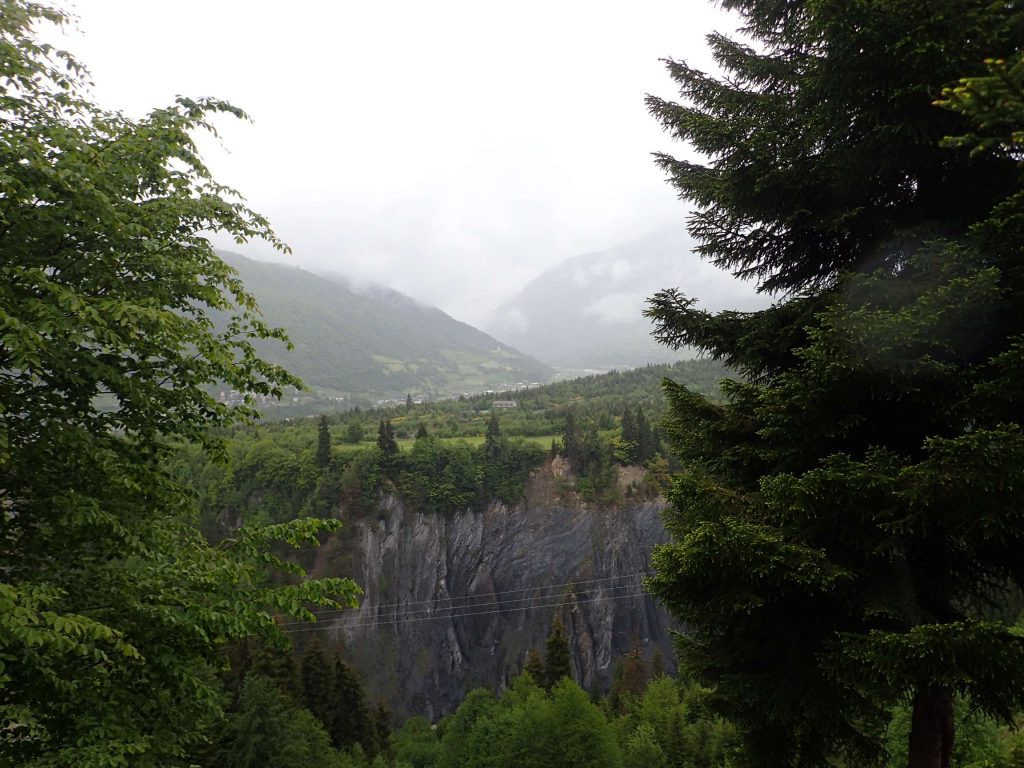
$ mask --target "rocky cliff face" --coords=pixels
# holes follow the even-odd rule
[[[642,592],[642,576],[648,571],[651,547],[665,538],[658,502],[639,502],[608,510],[589,509],[567,492],[557,462],[533,473],[523,501],[515,506],[492,504],[486,511],[441,517],[412,512],[393,496],[384,496],[377,519],[351,522],[343,533],[319,550],[316,575],[349,575],[356,579],[366,591],[360,608],[324,619],[318,633],[323,644],[341,644],[345,657],[359,669],[371,700],[384,700],[398,716],[417,714],[435,719],[453,710],[472,687],[503,685],[521,671],[530,648],[542,650],[554,618],[559,615],[569,634],[576,680],[587,690],[608,690],[616,661],[637,643],[648,659],[660,650],[664,660],[672,659],[666,611]]]

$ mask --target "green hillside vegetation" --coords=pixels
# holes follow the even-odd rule
[[[708,768],[733,764],[737,743],[732,725],[705,712],[699,686],[663,675],[658,658],[645,662],[639,648],[617,663],[614,686],[607,696],[595,697],[582,690],[570,676],[567,643],[556,618],[543,652],[532,651],[521,674],[502,691],[475,688],[452,714],[433,724],[420,717],[411,717],[396,729],[388,710],[367,700],[358,676],[337,654],[329,656],[315,639],[308,642],[297,656],[254,644],[239,644],[231,655],[231,669],[221,678],[229,705],[226,725],[197,756],[199,766],[242,768],[429,768],[522,765],[556,768],[584,765],[612,768]]]
[[[581,765],[614,768],[738,768],[746,764],[737,728],[708,708],[711,692],[689,679],[665,676],[658,656],[646,661],[639,646],[616,662],[613,688],[604,696],[591,696],[572,680],[566,638],[556,617],[545,647],[529,652],[522,672],[502,690],[479,688],[469,692],[458,708],[435,724],[417,716],[396,724],[386,709],[367,700],[361,685],[359,670],[353,670],[337,655],[330,657],[314,638],[298,656],[244,643],[233,651],[231,669],[222,679],[230,704],[225,728],[218,730],[196,761],[203,768],[260,768],[271,764],[277,768],[495,768],[512,765],[558,768]],[[953,764],[959,768],[1016,768],[1024,757],[1024,733],[1004,727],[974,711],[963,715]],[[896,754],[909,726],[909,708],[897,707],[888,738]],[[884,768],[904,768],[899,757],[889,758]],[[838,768],[855,768],[840,762]]]
[[[516,407],[500,410],[503,434],[522,437],[560,436],[564,429],[566,412],[573,410],[583,419],[598,422],[602,429],[611,429],[617,417],[628,409],[643,408],[656,422],[666,405],[661,381],[666,378],[704,396],[717,397],[721,380],[730,376],[728,370],[718,362],[706,360],[689,360],[670,365],[653,365],[628,371],[616,371],[558,382],[530,389],[483,394],[443,401],[329,415],[335,442],[347,443],[346,435],[353,424],[360,425],[366,441],[376,438],[376,420],[382,417],[390,419],[399,438],[412,439],[422,425],[433,436],[445,438],[482,438],[485,433],[492,403],[496,401],[515,401]]]
[[[265,220],[214,179],[196,154],[195,137],[217,119],[245,114],[223,101],[182,99],[137,119],[103,110],[88,99],[87,74],[74,58],[39,41],[35,30],[73,22],[50,5],[5,0],[0,7],[0,475],[0,765],[30,768],[185,765],[224,709],[216,676],[227,643],[253,636],[281,644],[273,616],[313,617],[308,607],[351,605],[360,590],[346,578],[306,579],[304,570],[280,556],[291,547],[315,545],[319,533],[338,529],[337,521],[295,520],[273,527],[235,529],[231,547],[214,547],[197,532],[192,496],[165,471],[176,442],[216,455],[221,446],[216,434],[255,418],[249,407],[230,408],[208,394],[214,382],[267,397],[278,396],[295,378],[253,354],[252,342],[282,335],[259,321],[252,300],[206,239],[212,231],[240,241],[256,237],[283,248]],[[234,312],[225,334],[214,331],[213,314]]]
[[[378,398],[395,397],[410,392],[439,395],[491,389],[512,383],[548,381],[554,373],[549,367],[452,318],[435,308],[424,306],[399,293],[382,288],[355,290],[343,280],[325,278],[294,267],[250,260],[236,254],[222,253],[254,296],[267,323],[285,328],[294,347],[290,352],[279,342],[268,341],[255,344],[256,351],[266,359],[285,366],[313,389],[341,395]]]
[[[607,505],[633,497],[658,496],[669,471],[671,455],[663,443],[658,425],[665,405],[660,381],[665,377],[698,391],[711,392],[727,370],[711,361],[684,361],[671,366],[656,366],[577,379],[518,392],[388,408],[248,426],[226,434],[226,462],[214,462],[193,446],[183,445],[171,467],[178,477],[196,491],[205,531],[219,537],[241,522],[281,522],[305,515],[328,518],[374,514],[381,489],[395,491],[416,508],[437,514],[485,506],[492,501],[518,502],[529,472],[554,455],[565,457],[575,473],[574,484],[564,490]],[[616,481],[616,466],[639,464],[648,468],[645,481],[622,488]],[[515,399],[517,407],[499,410],[489,407],[497,399]]]

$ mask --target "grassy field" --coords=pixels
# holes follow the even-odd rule
[[[376,446],[376,440],[365,440],[359,443],[334,443],[333,450],[336,454],[348,455],[364,449]],[[448,444],[465,443],[475,447],[482,445],[485,439],[483,435],[451,438],[439,438],[441,443]],[[552,441],[559,440],[560,436],[552,434],[551,435],[533,436],[521,438],[526,442],[535,444],[546,449],[550,448]],[[396,441],[401,451],[405,452],[410,450],[415,441],[411,438],[403,438]]]

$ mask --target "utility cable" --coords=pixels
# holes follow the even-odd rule
[[[371,627],[394,626],[400,624],[436,620],[451,620],[507,612],[503,609],[496,609],[487,611],[409,618],[396,618],[391,620],[366,622],[351,624],[344,624],[342,619],[334,619],[328,624],[309,626],[304,628],[282,629],[283,633],[290,634],[334,628],[351,629]],[[601,597],[582,600],[571,600],[559,603],[552,603],[518,607],[510,610],[519,611],[541,608],[556,608],[606,600],[610,601],[640,597],[654,597],[648,593],[642,591],[636,593],[606,597]]]
[[[542,590],[555,590],[572,587],[582,587],[586,585],[655,575],[651,570],[637,573],[583,580],[576,580],[558,584],[539,586],[474,595],[463,595],[437,598],[430,600],[391,603],[378,605],[376,609],[401,608],[409,609],[413,606],[422,605],[435,609],[478,607],[473,603],[442,605],[440,603],[462,600],[492,599],[500,596],[517,594]],[[360,609],[356,608],[329,609],[313,613],[319,618],[331,614],[346,613]],[[281,623],[279,626],[284,627],[309,623],[308,619]],[[555,595],[541,596],[535,597],[555,597]]]
[[[423,608],[418,608],[405,612],[406,614],[435,613],[439,611],[447,611],[465,609],[475,609],[499,606],[509,610],[515,610],[515,603],[529,603],[539,600],[562,599],[568,595],[562,594],[537,595],[521,598],[493,600],[456,606],[437,606],[429,605]],[[643,585],[637,583],[626,583],[621,585],[611,586],[604,586],[582,590],[573,590],[572,594],[599,591],[613,592],[626,589],[635,589]],[[298,621],[280,624],[279,627],[285,627],[300,624],[309,624],[311,621]],[[481,598],[489,598],[493,595],[480,595]],[[327,620],[334,620],[343,618],[339,616]],[[346,609],[350,611],[359,609]]]

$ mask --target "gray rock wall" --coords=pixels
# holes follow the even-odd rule
[[[642,593],[641,575],[649,571],[651,547],[665,539],[658,502],[641,502],[609,510],[590,510],[569,494],[551,492],[557,482],[550,466],[536,472],[528,484],[525,500],[514,507],[495,503],[482,513],[465,512],[449,516],[425,515],[406,509],[395,496],[383,497],[378,519],[351,522],[348,529],[321,550],[315,570],[317,575],[348,575],[366,591],[360,609],[332,615],[316,632],[324,645],[342,645],[344,657],[359,670],[371,701],[384,700],[397,716],[422,715],[434,720],[453,710],[471,688],[502,686],[522,670],[529,648],[541,650],[556,615],[560,616],[570,636],[575,678],[586,690],[608,691],[616,660],[638,643],[649,660],[659,649],[667,665],[672,658],[667,615],[658,603]],[[302,634],[300,642],[312,638],[312,631]]]

